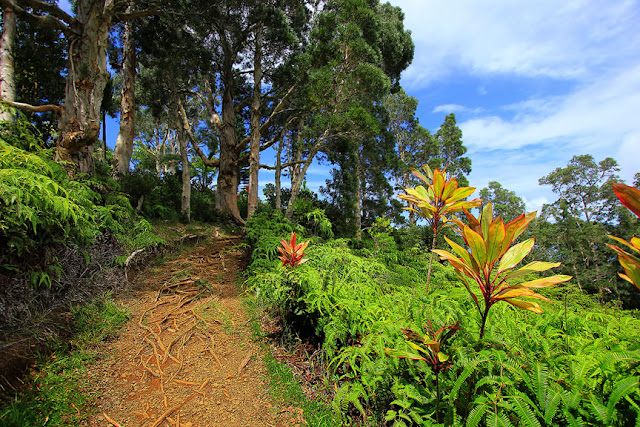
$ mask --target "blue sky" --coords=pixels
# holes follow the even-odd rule
[[[621,168],[620,176],[630,184],[635,173],[640,171],[640,32],[636,29],[640,18],[640,3],[636,1],[598,1],[594,0],[521,2],[512,0],[456,1],[390,0],[405,11],[405,27],[411,30],[416,49],[413,63],[403,74],[401,82],[407,92],[419,100],[418,115],[423,126],[435,133],[448,113],[455,113],[473,169],[469,178],[471,185],[481,189],[494,179],[523,198],[529,211],[557,199],[548,187],[537,186],[538,179],[560,166],[564,168],[573,155],[592,154],[597,162],[607,157],[616,158]]]
[[[455,112],[472,165],[470,184],[479,190],[494,180],[523,197],[529,211],[539,210],[543,203],[553,202],[556,198],[549,188],[538,186],[538,179],[559,167],[565,167],[573,155],[590,154],[598,161],[610,156],[619,162],[623,179],[630,184],[635,173],[640,171],[640,31],[636,30],[640,17],[640,2],[621,0],[606,1],[592,0],[540,0],[529,2],[509,0],[458,1],[390,0],[405,11],[405,27],[411,30],[416,49],[413,63],[403,74],[401,82],[407,93],[419,99],[418,116],[422,125],[435,133],[447,114]],[[328,166],[316,164],[308,170],[307,185],[316,192],[329,176]],[[113,146],[117,133],[117,121],[108,120],[108,144]],[[273,180],[273,171],[260,171],[260,187]],[[262,163],[272,163],[272,153],[264,152]],[[282,184],[288,186],[287,177]]]

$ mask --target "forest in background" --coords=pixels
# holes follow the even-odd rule
[[[493,424],[541,425],[596,423],[628,425],[637,419],[637,326],[638,290],[618,275],[621,268],[608,234],[628,241],[640,234],[640,220],[620,203],[611,186],[620,181],[616,160],[577,153],[568,164],[540,177],[539,184],[550,186],[558,199],[544,207],[522,232],[521,241],[536,237],[528,259],[560,264],[553,273],[573,278],[544,295],[557,302],[546,314],[524,315],[500,305],[500,314],[514,330],[489,326],[489,340],[476,340],[477,319],[454,270],[430,259],[430,249],[448,250],[447,239],[462,246],[464,239],[450,227],[439,232],[412,210],[405,190],[424,183],[410,171],[423,165],[443,170],[465,188],[472,165],[453,113],[433,133],[421,126],[415,114],[418,101],[404,93],[399,77],[413,59],[413,45],[400,8],[368,0],[302,1],[117,1],[77,0],[70,15],[48,0],[1,0],[3,21],[0,67],[3,108],[0,135],[0,274],[3,285],[0,304],[4,325],[19,325],[33,310],[34,301],[45,307],[56,301],[76,301],[105,287],[95,286],[96,276],[107,282],[115,277],[103,272],[103,265],[122,266],[133,251],[163,242],[152,226],[161,221],[231,221],[246,228],[253,251],[248,280],[266,310],[283,321],[283,330],[304,336],[321,349],[336,391],[333,401],[345,424],[359,418],[411,424],[472,419]],[[454,365],[420,365],[390,357],[385,348],[406,346],[397,325],[420,330],[425,324],[451,331],[461,320]],[[473,212],[482,212],[490,201],[493,213],[508,222],[526,212],[522,198],[496,181],[474,194],[483,201]],[[277,268],[277,244],[293,230],[314,239],[308,250],[310,262],[292,272]],[[305,187],[305,175],[316,159],[332,171],[317,195]],[[113,152],[100,137],[106,115],[120,115],[119,135]],[[267,185],[261,200],[258,194],[258,170],[275,170],[275,182]],[[259,153],[269,149],[276,152],[274,164],[265,164]],[[441,388],[452,404],[445,415],[443,396],[433,388]],[[494,343],[507,349],[505,354],[489,350]],[[432,291],[424,278],[433,267]],[[336,264],[338,255],[347,263],[344,272]],[[386,384],[387,373],[398,381]],[[639,173],[631,185],[640,186]]]

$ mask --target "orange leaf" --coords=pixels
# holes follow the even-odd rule
[[[537,303],[533,302],[519,300],[511,299],[505,299],[504,301],[510,304],[523,309],[539,314],[543,313],[543,311]]]
[[[640,217],[640,189],[619,183],[613,183],[613,189],[615,193],[618,198],[623,204],[625,206],[639,217]]]
[[[551,286],[555,284],[567,281],[572,279],[572,276],[564,275],[555,275],[553,276],[545,277],[525,282],[519,284],[519,286],[530,288],[541,288]]]

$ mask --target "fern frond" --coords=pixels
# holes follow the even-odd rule
[[[466,427],[477,427],[481,420],[482,420],[488,406],[485,404],[478,404],[470,411],[467,418]]]
[[[605,422],[609,423],[611,421],[614,414],[616,404],[624,397],[630,393],[634,390],[637,390],[639,382],[637,377],[630,377],[624,379],[618,383],[613,391],[609,397],[606,410],[605,418]]]

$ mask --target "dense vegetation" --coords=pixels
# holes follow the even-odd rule
[[[322,239],[314,236],[303,255],[308,261],[293,268],[281,266],[276,248],[281,237],[295,231],[299,237],[306,234],[304,229],[286,221],[278,212],[264,211],[248,222],[248,236],[254,246],[247,283],[265,309],[281,320],[283,330],[315,343],[322,350],[326,371],[326,387],[336,389],[331,404],[346,426],[365,420],[367,424],[422,425],[635,425],[639,418],[638,370],[640,353],[638,345],[638,319],[609,305],[602,305],[578,289],[575,283],[567,282],[539,291],[553,303],[542,303],[543,314],[516,309],[516,304],[496,304],[489,314],[483,337],[481,330],[483,326],[474,303],[454,268],[435,262],[430,291],[426,292],[429,257],[423,244],[407,246],[409,231],[393,230],[378,221],[371,234],[376,237],[363,243],[347,239]],[[522,276],[521,281],[537,279],[537,274]]]
[[[280,324],[279,339],[307,341],[322,353],[324,388],[331,396],[331,406],[344,425],[640,425],[638,289],[628,282],[637,282],[640,221],[632,187],[622,187],[616,160],[581,154],[539,179],[558,196],[537,214],[526,214],[523,199],[494,180],[476,194],[467,179],[472,166],[453,113],[433,133],[421,126],[416,115],[418,101],[404,92],[399,77],[413,59],[413,43],[400,8],[373,0],[167,1],[77,0],[70,15],[53,2],[1,0],[3,21],[0,97],[0,340],[15,332],[36,335],[28,320],[90,300],[125,281],[122,266],[133,251],[162,242],[153,226],[168,221],[230,221],[245,226],[251,253],[246,284],[264,310]],[[119,111],[121,125],[113,151],[99,137],[104,118]],[[327,169],[328,178],[317,194],[306,187],[307,172],[318,159]],[[258,170],[274,170],[274,182],[266,185],[264,201],[258,199]],[[271,165],[259,157],[265,149],[273,152]],[[640,173],[632,184],[640,187]]]

